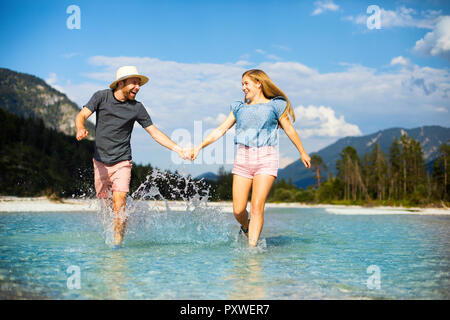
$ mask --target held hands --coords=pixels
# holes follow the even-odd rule
[[[177,152],[182,159],[194,161],[198,155],[202,147],[198,146],[194,148],[179,148]],[[309,155],[305,152],[301,152],[301,159],[306,168],[311,168],[311,159]]]
[[[191,156],[190,149],[186,148],[187,149],[178,147],[176,152],[178,153],[179,157],[185,160],[191,160]]]
[[[196,147],[192,149],[191,158],[192,161],[194,161],[198,155],[201,149],[201,147]]]
[[[197,148],[178,148],[177,151],[178,155],[183,159],[185,160],[189,160],[194,161],[198,155],[199,151],[200,153],[200,148],[196,147]]]

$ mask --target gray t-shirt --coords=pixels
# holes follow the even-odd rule
[[[111,89],[104,89],[96,92],[85,106],[90,110],[96,113],[95,140],[95,149],[94,158],[98,161],[102,162],[106,164],[111,164],[126,160],[132,160],[132,155],[130,141],[133,128],[136,120],[144,129],[152,125],[152,121],[143,104],[135,100],[129,100],[122,102],[116,99]]]

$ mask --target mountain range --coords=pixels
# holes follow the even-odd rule
[[[4,68],[0,68],[0,108],[25,118],[30,117],[43,120],[45,126],[63,133],[74,136],[76,132],[74,120],[80,108],[64,94],[53,88],[43,80],[32,75],[17,72]],[[384,129],[370,135],[342,138],[317,152],[311,153],[310,156],[317,154],[322,158],[329,170],[323,174],[326,178],[330,171],[335,176],[337,172],[336,162],[340,157],[341,152],[347,145],[355,148],[361,158],[372,150],[375,143],[379,144],[381,150],[387,155],[394,138],[400,139],[405,134],[420,142],[424,155],[425,161],[428,165],[436,159],[439,146],[444,143],[448,143],[450,139],[450,128],[438,126],[424,126],[412,129],[396,128]],[[306,169],[300,159],[277,171],[279,179],[289,180],[298,187],[307,187],[315,182],[312,170]],[[217,180],[217,175],[211,172],[207,172],[195,178],[204,178],[208,180]],[[89,138],[93,140],[94,125],[87,120],[86,125],[89,132]]]
[[[438,155],[438,150],[441,144],[450,142],[450,128],[438,126],[423,126],[411,129],[396,128],[385,129],[369,135],[353,137],[345,137],[326,147],[317,152],[311,153],[310,156],[316,154],[320,156],[328,168],[328,171],[324,174],[325,178],[331,171],[335,177],[337,173],[336,165],[336,161],[340,158],[340,154],[345,147],[350,146],[354,147],[362,160],[365,153],[370,153],[375,144],[378,143],[381,150],[387,157],[389,154],[389,149],[395,138],[400,139],[402,135],[406,135],[420,142],[423,151],[425,162],[428,164],[436,159]],[[300,159],[279,170],[278,177],[287,181],[291,179],[292,183],[299,187],[305,187],[315,183],[314,174],[311,170],[306,169]]]
[[[64,94],[48,85],[45,81],[32,75],[17,72],[4,68],[0,68],[0,108],[1,108],[24,118],[29,118],[42,119],[46,127],[72,136],[76,134],[75,121],[75,117],[80,110],[78,106],[73,102]],[[94,129],[94,125],[87,120],[85,126],[89,132],[89,139],[93,139]]]
[[[427,167],[432,168],[431,163],[437,158],[440,145],[444,143],[449,143],[450,137],[450,128],[438,126],[423,126],[411,129],[397,128],[384,129],[369,135],[353,137],[351,136],[339,139],[339,140],[316,152],[309,154],[311,156],[316,154],[320,156],[328,169],[326,172],[322,172],[321,175],[327,178],[330,171],[335,177],[337,173],[336,162],[340,157],[340,154],[345,147],[350,146],[354,147],[362,160],[365,153],[370,153],[376,142],[385,155],[389,156],[389,149],[395,138],[400,139],[402,135],[406,135],[420,142]],[[300,159],[298,159],[285,167],[278,170],[278,179],[292,182],[295,186],[305,188],[315,183],[315,173],[310,169],[306,169]],[[211,172],[206,172],[195,178],[202,178],[213,181],[217,180],[217,175]]]

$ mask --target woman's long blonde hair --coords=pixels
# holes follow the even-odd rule
[[[261,88],[264,95],[266,99],[271,99],[278,96],[283,96],[286,100],[287,104],[286,108],[282,114],[283,117],[287,112],[292,119],[292,122],[295,122],[295,115],[292,108],[289,100],[284,92],[276,86],[265,72],[261,70],[257,69],[252,69],[243,73],[242,78],[246,76],[250,77],[253,81],[261,83]]]

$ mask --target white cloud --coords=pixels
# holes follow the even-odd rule
[[[407,58],[402,57],[404,56],[399,56],[394,58],[393,58],[390,63],[390,65],[394,66],[395,65],[400,65],[407,66],[411,64],[410,60]]]
[[[339,6],[335,4],[332,0],[327,0],[323,1],[318,1],[314,2],[315,9],[314,10],[311,15],[319,15],[325,12],[326,11],[337,11],[339,8]]]
[[[62,86],[58,84],[59,80],[57,75],[55,74],[57,73],[50,73],[46,79],[45,80],[46,83],[55,89],[63,93],[67,94],[67,92]]]
[[[137,97],[150,110],[153,120],[167,128],[185,127],[197,120],[203,120],[212,125],[217,125],[229,111],[229,107],[232,102],[243,98],[240,86],[242,73],[249,67],[263,69],[290,98],[292,105],[332,106],[337,113],[346,117],[350,116],[357,121],[365,121],[369,118],[383,125],[383,120],[374,120],[386,114],[399,117],[405,114],[420,116],[424,111],[423,106],[430,105],[444,107],[449,106],[448,97],[450,90],[449,73],[447,69],[437,69],[413,65],[408,59],[401,56],[393,58],[390,62],[392,66],[400,66],[400,68],[381,71],[359,65],[342,63],[344,70],[338,72],[322,73],[298,62],[265,62],[258,65],[246,66],[240,63],[219,64],[205,63],[192,64],[161,60],[148,57],[112,57],[96,56],[89,59],[89,63],[101,69],[97,71],[84,75],[92,80],[78,84],[61,84],[55,75],[50,75],[48,81],[53,85],[57,84],[73,99],[80,105],[85,104],[93,93],[102,88],[106,88],[114,78],[116,69],[123,65],[136,65],[139,71],[150,78],[149,83],[142,87]]]
[[[150,77],[149,83],[142,87],[137,98],[148,108],[155,124],[170,136],[175,129],[184,128],[193,134],[195,121],[203,121],[203,129],[213,128],[221,123],[230,110],[230,105],[233,101],[242,99],[241,82],[241,74],[250,67],[265,70],[275,83],[286,93],[295,109],[297,121],[293,125],[298,131],[303,144],[308,152],[317,151],[343,136],[365,134],[389,127],[397,126],[412,127],[430,123],[449,126],[449,117],[443,117],[450,108],[449,97],[450,89],[449,70],[415,66],[406,58],[400,56],[386,62],[393,68],[375,69],[356,64],[341,63],[342,71],[324,73],[298,62],[265,62],[254,65],[244,65],[240,62],[224,64],[202,63],[183,63],[147,57],[112,57],[96,56],[88,60],[94,71],[85,75],[88,80],[79,84],[64,83],[55,75],[49,75],[48,81],[61,87],[66,94],[81,106],[86,103],[95,91],[105,88],[114,80],[116,68],[123,65],[136,65],[141,73]],[[163,167],[170,163],[170,152],[163,151],[157,143],[153,143],[144,130],[135,130],[133,134],[135,141],[147,141],[149,150],[134,154],[138,162],[152,161],[156,166]],[[297,159],[298,152],[286,136],[282,132],[280,141],[284,156]],[[157,158],[147,159],[148,155],[157,152]],[[144,149],[136,147],[137,153]],[[159,157],[166,160],[155,160]]]
[[[397,27],[408,27],[423,28],[430,29],[435,24],[440,12],[436,11],[421,11],[419,14],[415,9],[403,7],[399,7],[395,11],[389,10],[381,9],[381,24],[382,28]]]
[[[266,59],[271,60],[279,61],[283,59],[274,54],[268,53],[265,51],[261,49],[257,49],[254,51],[264,56]]]
[[[380,8],[380,12],[381,28],[403,27],[407,27],[431,29],[435,26],[439,19],[442,11],[430,10],[423,10],[419,12],[414,9],[402,6],[393,10],[387,10],[383,8]],[[355,17],[349,16],[342,19],[358,24],[366,25],[369,14],[361,14]]]
[[[417,41],[413,50],[414,51],[421,54],[435,56],[450,60],[450,16],[442,16],[442,10],[424,10],[420,11],[402,6],[394,11],[390,10],[380,9],[380,23],[382,29],[397,27],[404,27],[426,29],[433,30],[426,34],[423,38]],[[347,20],[357,24],[366,25],[369,15],[362,14],[356,17],[350,16],[344,17],[343,20]],[[393,63],[402,63],[399,61],[393,61]]]
[[[421,53],[425,55],[438,56],[450,60],[450,16],[443,16],[436,25],[431,32],[429,32],[421,39],[416,42],[414,49],[414,51]]]
[[[363,134],[357,125],[351,124],[346,122],[343,115],[336,117],[335,111],[330,107],[309,105],[308,107],[300,106],[296,107],[294,111],[298,120],[299,124],[297,124],[300,136],[307,138],[312,136],[321,137],[335,137],[358,136]]]
[[[45,80],[47,84],[51,86],[56,84],[58,80],[58,78],[56,74],[57,73],[50,73],[46,79]]]
[[[69,59],[80,55],[80,53],[74,52],[70,53],[67,53],[62,55],[63,58]]]
[[[280,50],[290,52],[291,50],[291,48],[287,46],[283,45],[273,44],[272,47],[273,47]]]
[[[219,113],[215,118],[209,116],[204,119],[205,123],[215,125],[213,126],[217,126],[221,124],[227,117],[228,116],[223,113]]]
[[[379,117],[385,114],[391,114],[400,117],[405,114],[420,116],[423,111],[423,105],[427,104],[440,105],[449,105],[448,96],[450,90],[449,73],[447,69],[437,69],[426,67],[422,68],[416,65],[404,66],[398,70],[390,70],[382,72],[373,68],[369,68],[359,65],[349,65],[345,70],[340,72],[320,73],[301,64],[294,62],[278,62],[276,63],[265,63],[260,65],[289,97],[293,105],[301,103],[305,105],[332,105],[340,114],[349,115],[362,121],[369,122],[368,118]]]
[[[154,121],[161,122],[167,127],[186,127],[188,119],[191,123],[195,120],[202,120],[205,116],[216,117],[216,111],[228,112],[231,101],[240,99],[243,95],[240,89],[241,83],[241,75],[246,69],[242,62],[226,64],[219,64],[205,63],[191,64],[167,61],[146,57],[114,57],[96,56],[89,59],[90,64],[104,68],[98,72],[86,74],[90,78],[104,81],[105,85],[109,84],[114,78],[116,69],[123,65],[135,65],[142,74],[149,76],[150,80],[146,85],[142,87],[137,99],[142,102],[154,113]]]

